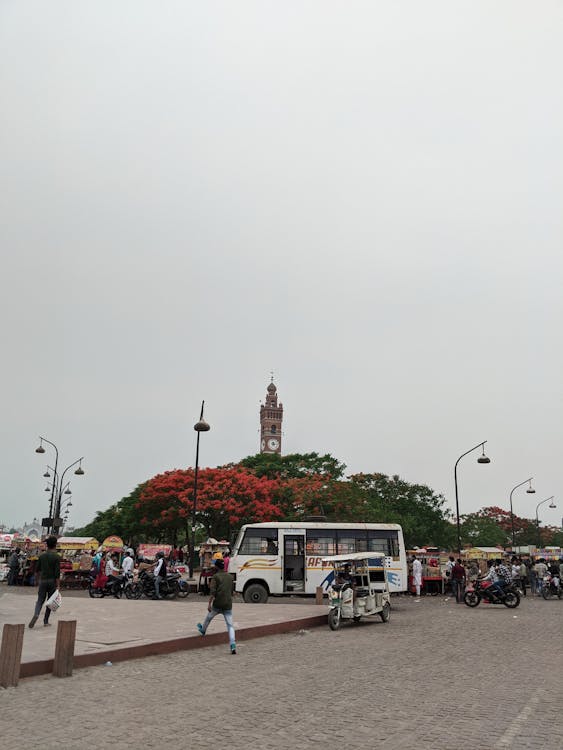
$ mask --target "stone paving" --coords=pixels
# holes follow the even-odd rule
[[[59,611],[51,615],[52,626],[45,628],[42,621],[42,613],[32,631],[27,626],[33,612],[36,598],[36,589],[3,587],[0,591],[0,630],[5,623],[22,623],[26,625],[21,663],[53,659],[58,619],[77,620],[75,655],[90,654],[111,649],[145,645],[153,642],[192,637],[199,642],[200,638],[195,625],[206,616],[208,598],[193,593],[188,598],[171,601],[155,601],[144,599],[132,601],[110,597],[92,600],[86,592],[63,592],[63,604]],[[241,631],[246,628],[279,623],[321,615],[325,610],[309,598],[297,603],[293,599],[282,607],[278,607],[237,603],[234,619],[235,628]],[[226,627],[222,616],[212,622],[209,633],[222,633],[227,643]]]
[[[390,623],[372,619],[332,632],[326,627],[243,642],[233,657],[225,645],[79,670],[70,678],[37,677],[20,681],[19,687],[0,692],[3,745],[50,748],[153,748],[170,747],[272,750],[316,750],[322,748],[402,750],[563,750],[563,724],[561,720],[563,601],[525,598],[516,611],[484,604],[473,610],[442,597],[415,599],[394,597]]]

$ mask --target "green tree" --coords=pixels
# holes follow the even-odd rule
[[[475,513],[468,514],[461,516],[461,534],[462,544],[468,544],[472,546],[489,546],[494,547],[499,545],[504,546],[508,544],[510,539],[510,533],[507,529],[503,529],[496,520],[482,510]]]
[[[242,459],[238,464],[250,470],[258,476],[266,476],[271,479],[278,478],[283,479],[298,478],[306,476],[318,475],[327,478],[338,479],[343,477],[346,466],[341,462],[329,454],[321,455],[314,452],[305,454],[289,454],[285,455],[261,453]]]

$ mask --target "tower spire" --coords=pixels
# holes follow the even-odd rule
[[[281,455],[282,424],[283,418],[283,404],[278,402],[277,388],[274,382],[274,371],[271,369],[271,379],[267,389],[265,404],[261,405],[260,410],[260,452]]]

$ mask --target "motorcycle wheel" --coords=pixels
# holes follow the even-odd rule
[[[175,580],[173,583],[169,584],[169,590],[167,594],[166,592],[165,598],[171,600],[175,599],[179,591],[178,583]]]
[[[542,597],[545,599],[543,600],[547,600],[550,598],[551,594],[550,589],[544,586],[541,591]]]
[[[385,603],[383,606],[382,611],[380,614],[381,620],[386,623],[390,620],[390,610],[391,608],[389,603]]]
[[[520,602],[520,598],[517,593],[512,591],[508,591],[505,595],[503,602],[504,605],[509,608],[515,608],[519,606]]]
[[[329,611],[328,618],[328,623],[331,630],[335,631],[339,628],[341,620],[340,615],[340,611],[337,607]]]
[[[91,583],[88,588],[89,596],[92,598],[100,598],[104,597],[103,590],[93,586]]]
[[[178,589],[177,596],[180,598],[186,598],[189,594],[190,592],[189,587],[186,583],[186,585]]]
[[[478,606],[481,600],[481,596],[477,592],[473,591],[469,591],[464,594],[463,601],[467,606],[472,608]]]
[[[135,597],[135,593],[133,589],[133,585],[131,584],[126,586],[124,590],[125,596],[128,600],[134,599]]]

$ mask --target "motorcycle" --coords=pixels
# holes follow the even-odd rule
[[[482,600],[494,604],[502,604],[509,608],[515,608],[519,606],[520,602],[520,596],[517,589],[511,584],[504,586],[500,592],[496,589],[492,589],[491,581],[485,581],[478,578],[474,583],[473,587],[468,588],[464,595],[464,602],[467,606],[472,608],[478,606]]]
[[[542,597],[546,600],[550,599],[553,595],[559,599],[563,598],[563,590],[561,586],[561,581],[559,577],[548,574],[544,577],[541,591]]]
[[[133,598],[139,599],[144,595],[149,598],[154,598],[155,594],[154,575],[146,571],[141,571],[137,581],[133,586]],[[160,596],[164,598],[173,599],[177,597],[180,592],[180,587],[179,583],[180,577],[180,573],[168,573],[165,580],[161,580],[159,588]],[[187,596],[183,592],[181,596]]]
[[[106,596],[113,596],[116,598],[121,598],[124,592],[125,586],[125,576],[121,575],[112,580],[105,580],[104,584],[101,587],[98,582],[98,577],[91,577],[88,589],[90,598],[102,598]]]

